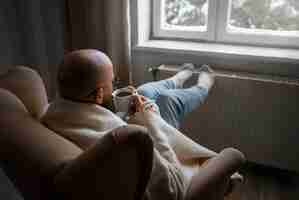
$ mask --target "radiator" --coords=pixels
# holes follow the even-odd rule
[[[242,73],[234,73],[226,71],[216,71],[216,79],[215,84],[205,102],[197,109],[186,117],[181,127],[182,131],[197,142],[211,149],[218,151],[226,147],[234,147],[240,149],[247,156],[248,160],[255,163],[287,170],[299,172],[299,159],[295,156],[299,155],[299,84],[298,80],[290,80],[287,78],[257,75]],[[167,78],[176,73],[180,67],[173,66],[162,65],[151,70],[158,80]],[[198,71],[195,72],[190,81],[186,82],[186,87],[193,85],[197,79]]]

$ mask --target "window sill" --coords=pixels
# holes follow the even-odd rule
[[[259,61],[266,62],[264,61],[275,62],[290,63],[295,64],[299,63],[299,49],[270,48],[266,47],[259,47],[223,44],[207,43],[190,42],[182,41],[158,40],[148,40],[140,43],[133,47],[133,51],[145,51],[167,53],[172,53],[197,55],[199,54],[202,56],[215,56],[228,57],[232,59],[242,59]]]

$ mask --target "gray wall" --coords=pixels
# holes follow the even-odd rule
[[[0,5],[0,73],[3,73],[11,67],[15,65],[26,65],[38,71],[44,79],[50,97],[55,96],[55,84],[56,68],[63,55],[64,49],[64,1],[58,0],[45,1],[37,0],[28,0],[24,1],[16,0],[1,0]]]
[[[296,158],[299,153],[299,87],[294,85],[281,84],[272,82],[266,82],[262,80],[242,79],[235,77],[217,77],[215,86],[211,92],[205,104],[186,118],[182,128],[183,132],[203,145],[218,151],[226,147],[232,146],[238,148],[245,153],[249,160],[257,163],[295,171],[299,171],[299,159]],[[146,66],[156,66],[162,64],[180,64],[186,62],[192,62],[196,64],[211,63],[218,70],[222,68],[227,69],[227,64],[222,66],[220,62],[227,63],[223,60],[219,59],[204,60],[200,55],[196,56],[170,53],[159,53],[138,50],[133,52],[133,75],[134,81],[138,86],[144,82],[153,80],[151,76],[146,70]],[[251,65],[253,69],[257,67],[263,67],[266,71],[270,69],[288,69],[299,70],[298,64],[278,63],[261,63],[251,64],[241,60],[232,62],[238,62],[240,69],[246,65],[247,68]],[[161,79],[172,74],[163,73]],[[272,71],[275,75],[275,70]]]

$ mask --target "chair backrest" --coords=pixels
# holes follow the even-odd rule
[[[62,137],[51,131],[41,124],[29,114],[22,102],[13,94],[6,90],[0,89],[0,143],[1,148],[0,155],[0,161],[3,168],[9,177],[24,196],[25,198],[32,199],[39,199],[43,194],[47,184],[47,177],[49,177],[57,171],[62,164],[77,157],[83,151],[72,143]]]
[[[8,72],[0,76],[0,87],[10,91],[18,97],[23,103],[29,112],[34,118],[38,119],[42,116],[46,109],[48,105],[48,100],[46,90],[43,81],[40,76],[37,72],[27,67],[20,66],[16,66],[8,71]]]

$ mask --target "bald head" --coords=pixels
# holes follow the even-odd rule
[[[101,52],[97,50],[89,49],[84,50],[80,50],[74,51],[66,55],[63,60],[59,67],[58,76],[58,87],[60,96],[66,98],[75,99],[79,99],[86,96],[91,92],[95,90],[98,85],[104,84],[108,81],[112,82],[111,77],[113,78],[113,66],[111,61],[108,56]]]

